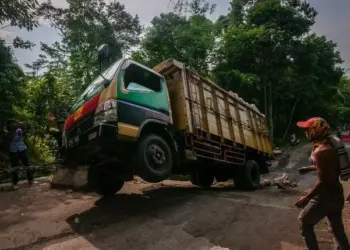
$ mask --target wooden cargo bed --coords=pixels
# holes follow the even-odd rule
[[[227,92],[208,79],[201,76],[183,64],[172,59],[169,59],[152,68],[165,76],[169,93],[174,127],[175,132],[183,131],[185,135],[186,147],[194,152],[198,156],[202,157],[239,165],[245,164],[245,158],[248,152],[259,155],[265,158],[270,158],[272,155],[272,148],[268,133],[264,115],[260,113],[256,107],[244,101],[236,94],[232,92]]]

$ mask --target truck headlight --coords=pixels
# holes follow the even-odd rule
[[[117,101],[115,100],[108,100],[105,102],[100,104],[97,108],[95,112],[94,124],[95,126],[102,123],[109,122],[117,121]]]

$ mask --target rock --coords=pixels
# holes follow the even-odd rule
[[[209,249],[210,250],[229,250],[231,249],[220,247],[221,246],[216,246]]]
[[[78,224],[80,223],[80,221],[79,217],[76,217],[74,220],[75,223]]]

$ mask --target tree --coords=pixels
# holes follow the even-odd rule
[[[22,28],[27,29],[29,32],[39,25],[37,12],[38,4],[37,0],[2,0],[0,3],[0,30],[9,26],[16,26],[22,29]],[[30,49],[36,45],[29,41],[25,41],[18,37],[16,37],[13,42],[13,45],[15,48]]]
[[[13,50],[9,47],[5,46],[4,41],[0,41],[0,94],[1,98],[0,103],[0,125],[2,128],[7,119],[13,116],[13,109],[14,105],[19,104],[21,100],[22,95],[21,88],[24,83],[25,76],[22,70],[18,65],[14,57]]]
[[[0,29],[9,26],[16,26],[20,28],[24,28],[29,31],[38,26],[38,17],[36,13],[37,8],[38,4],[37,0],[2,0],[0,3]]]
[[[349,105],[350,101],[350,78],[347,76],[343,75],[339,83],[339,89],[337,89],[337,94],[333,96],[335,97],[333,99],[337,105],[332,104],[332,108],[335,112],[336,117],[335,119],[341,123],[348,124],[350,119],[350,109]]]
[[[237,26],[242,25],[244,22],[244,17],[245,17],[244,13],[244,9],[252,4],[252,0],[232,0],[230,3],[229,13],[226,15],[222,15],[218,18],[217,23],[220,29],[227,29],[230,25]]]
[[[247,99],[252,99],[260,109],[265,110],[268,120],[271,137],[276,132],[278,137],[284,136],[285,129],[293,120],[294,113],[299,116],[306,116],[315,110],[327,111],[323,105],[329,104],[330,97],[322,100],[327,94],[334,93],[342,73],[342,69],[338,67],[341,59],[334,43],[323,37],[319,37],[313,34],[308,34],[310,27],[314,24],[317,13],[308,3],[299,1],[286,1],[282,2],[277,0],[260,0],[252,4],[248,2],[245,6],[238,8],[242,14],[238,21],[226,22],[226,27],[220,40],[216,56],[216,65],[213,72],[218,82],[223,86],[240,94]],[[301,105],[307,105],[307,100],[311,98],[316,101],[307,109]],[[233,8],[226,18],[231,21],[230,16],[239,16]],[[274,116],[273,109],[279,116]],[[274,125],[278,129],[274,132]],[[223,16],[220,21],[224,21]]]
[[[178,14],[173,12],[166,14],[162,14],[152,20],[150,28],[146,32],[139,51],[133,54],[133,58],[150,66],[154,66],[164,60],[171,58],[178,60],[192,67],[201,73],[207,75],[209,74],[209,62],[211,54],[215,44],[214,23],[205,17],[205,13],[212,11],[214,7],[210,7],[208,3],[204,1],[194,1],[188,2],[184,2],[189,8]],[[187,12],[191,15],[186,16]]]
[[[109,44],[110,56],[111,60],[115,60],[121,57],[131,47],[136,45],[139,41],[139,36],[141,29],[138,17],[134,17],[125,11],[125,7],[117,1],[113,1],[108,3],[102,0],[69,0],[69,7],[65,9],[54,7],[50,1],[42,4],[39,13],[46,19],[50,21],[52,26],[58,30],[62,37],[62,44],[55,44],[52,46],[42,44],[42,48],[54,61],[58,59],[60,63],[66,61],[69,66],[72,76],[73,84],[82,88],[94,78],[99,70],[99,66],[95,57],[98,46],[104,43]]]
[[[191,16],[198,15],[204,16],[208,13],[212,14],[215,10],[216,8],[216,4],[211,4],[205,0],[172,0],[171,2],[173,5],[173,9],[176,13],[181,14],[185,13],[186,14],[190,14]]]

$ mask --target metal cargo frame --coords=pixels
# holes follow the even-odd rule
[[[175,132],[184,131],[186,149],[191,151],[198,157],[210,159],[221,162],[239,165],[245,165],[246,151],[253,151],[257,154],[267,158],[272,157],[272,148],[266,124],[265,117],[256,107],[247,103],[236,94],[231,92],[227,92],[208,79],[201,76],[198,73],[173,59],[169,59],[152,68],[166,77],[172,111]]]

